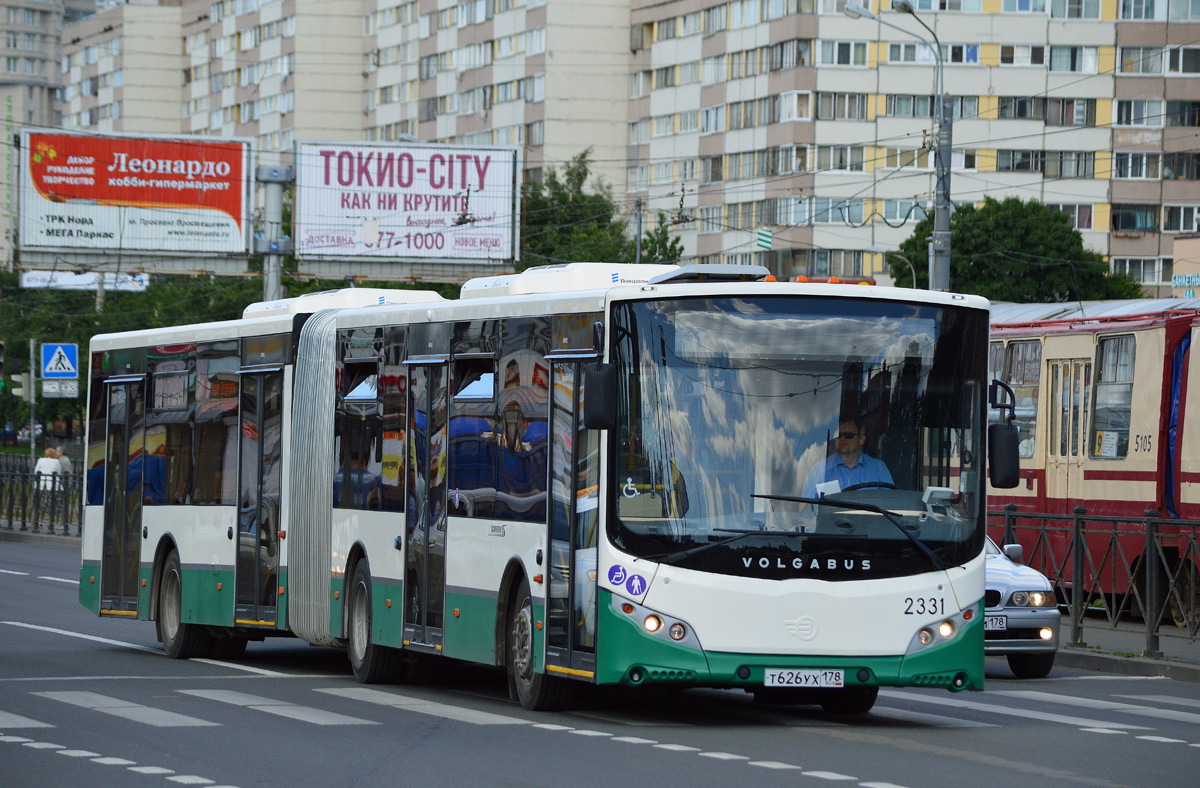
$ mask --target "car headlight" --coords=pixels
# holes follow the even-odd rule
[[[1032,607],[1037,608],[1054,606],[1056,603],[1053,592],[1045,591],[1023,591],[1015,591],[1010,597],[1009,601],[1010,605],[1017,607]]]

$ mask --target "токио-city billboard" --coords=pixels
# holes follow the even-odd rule
[[[246,253],[248,244],[250,151],[247,139],[208,140],[183,137],[142,137],[22,131],[19,204],[19,244],[22,249],[73,249],[199,253]]]
[[[517,244],[520,151],[516,148],[436,145],[354,144],[331,142],[300,142],[295,149],[296,181],[293,243],[297,257],[494,261],[500,263],[513,260]]]

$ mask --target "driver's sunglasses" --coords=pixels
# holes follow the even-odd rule
[[[858,437],[860,433],[844,431],[837,433],[837,438],[849,440]]]

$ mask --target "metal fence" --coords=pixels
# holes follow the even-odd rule
[[[9,469],[0,464],[0,530],[22,531],[80,537],[83,502],[83,478],[81,473],[59,474],[37,474],[24,470]]]
[[[1145,656],[1160,656],[1159,637],[1164,631],[1196,641],[1200,627],[1200,549],[1200,522],[1162,518],[1157,510],[1148,509],[1140,519],[1088,515],[1085,507],[1076,507],[1070,515],[1021,512],[1011,503],[1003,511],[988,511],[989,528],[1003,530],[1002,542],[1026,544],[1025,562],[1049,577],[1059,599],[1070,606],[1071,644],[1083,644],[1082,630],[1085,618],[1104,620],[1114,630],[1120,620],[1139,616],[1144,622],[1146,638]]]

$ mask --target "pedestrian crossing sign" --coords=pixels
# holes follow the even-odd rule
[[[78,344],[46,343],[41,345],[42,371],[40,376],[44,379],[69,379],[78,378]]]

